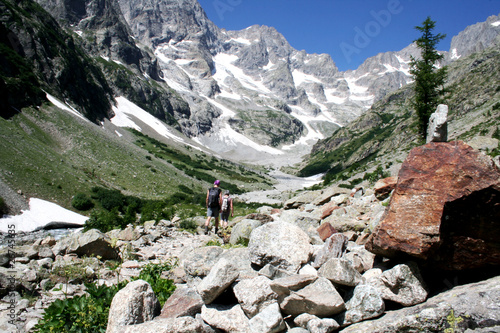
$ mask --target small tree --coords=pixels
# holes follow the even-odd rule
[[[411,67],[410,72],[413,76],[415,81],[415,89],[414,106],[419,118],[419,129],[424,138],[426,137],[426,132],[430,116],[441,102],[446,91],[444,85],[446,79],[447,73],[446,67],[437,68],[436,63],[443,58],[443,55],[438,53],[435,48],[438,43],[447,36],[440,34],[434,35],[432,31],[435,27],[435,21],[433,21],[428,16],[421,26],[414,27],[422,32],[422,36],[414,41],[421,52],[421,59],[418,60],[412,57],[410,62]]]

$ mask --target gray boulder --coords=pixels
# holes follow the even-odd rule
[[[256,315],[250,319],[249,324],[251,332],[260,333],[269,333],[282,332],[286,327],[280,309],[279,305],[276,301],[263,309]]]
[[[240,240],[249,240],[252,231],[262,225],[262,221],[248,219],[244,219],[234,225],[231,232],[230,243],[234,245]]]
[[[331,201],[333,197],[338,196],[342,194],[349,194],[350,190],[345,188],[341,188],[336,186],[331,186],[323,190],[321,190],[321,194],[312,201],[311,203],[317,206],[320,206],[325,204]],[[334,199],[337,200],[338,198]]]
[[[447,126],[448,106],[443,104],[439,104],[435,112],[430,116],[428,124],[427,133],[426,143],[433,142],[447,142]]]
[[[270,286],[273,291],[278,294],[279,299],[282,299],[290,294],[290,291],[296,291],[301,289],[305,287],[313,282],[317,279],[317,276],[311,275],[303,275],[296,274],[276,279],[270,282]]]
[[[201,309],[204,303],[201,297],[194,289],[187,287],[177,287],[173,294],[168,298],[163,307],[161,311],[160,318],[174,318],[188,316],[194,317],[197,314],[201,312]]]
[[[249,255],[248,248],[233,248],[224,252],[219,258],[224,258],[231,262],[234,267],[238,270],[239,274],[239,279],[246,279],[255,277],[259,274],[252,266]]]
[[[197,285],[197,290],[203,300],[204,304],[209,304],[213,302],[217,297],[221,295],[223,291],[235,281],[238,277],[239,272],[237,270],[232,264],[222,257],[213,267],[210,271],[208,275]]]
[[[252,232],[248,248],[251,262],[259,266],[263,266],[270,264],[279,268],[292,272],[296,272],[302,264],[308,262],[313,250],[307,234],[298,227],[288,223],[280,222],[270,222],[256,229]]]
[[[152,333],[150,332],[159,333],[205,333],[205,330],[201,322],[196,319],[192,317],[180,317],[176,318],[161,318],[146,322],[141,324],[126,326],[120,333]]]
[[[56,244],[52,250],[55,255],[62,254],[62,255],[67,254],[74,253],[81,257],[86,256],[90,256],[101,257],[102,260],[114,260],[119,259],[119,253],[118,249],[112,246],[111,241],[109,237],[97,229],[92,229],[84,233],[77,233],[62,239]]]
[[[307,191],[303,193],[286,201],[284,204],[284,209],[295,209],[305,204],[308,204],[312,202],[318,197],[322,195],[322,191]]]
[[[318,272],[311,264],[307,264],[303,266],[298,272],[299,275],[305,275],[318,276]]]
[[[49,258],[54,259],[55,257],[55,256],[50,246],[46,245],[42,245],[38,247],[37,246],[38,254],[38,258]]]
[[[313,333],[326,333],[333,332],[339,328],[339,324],[335,320],[331,318],[320,318],[314,315],[309,314],[305,313],[298,316],[294,319],[294,323],[302,328],[306,329],[306,332]]]
[[[339,325],[334,319],[330,318],[317,318],[310,320],[307,324],[307,328],[310,333],[328,333],[336,331],[339,327]]]
[[[295,316],[306,313],[307,313],[319,316],[331,316],[342,312],[345,308],[345,304],[342,298],[333,285],[328,279],[319,277],[315,282],[296,292],[292,291],[290,295],[284,299],[280,306],[284,314]]]
[[[345,328],[341,333],[378,332],[392,333],[405,332],[499,332],[500,312],[500,276],[487,280],[467,285],[459,286],[430,298],[424,303],[394,311],[387,311],[384,316],[378,319],[364,321]]]
[[[360,273],[354,268],[351,262],[345,259],[339,258],[332,258],[325,263],[318,271],[319,276],[324,277],[336,284],[354,287],[364,281],[364,279]]]
[[[108,323],[106,333],[121,333],[125,331],[123,326],[139,324],[151,320],[160,314],[161,309],[160,304],[148,282],[141,280],[137,280],[127,284],[127,285],[115,295],[112,301],[109,312]]]
[[[183,262],[183,266],[186,273],[192,276],[198,276],[203,277],[207,275],[210,271],[213,266],[220,260],[220,256],[223,252],[223,248],[216,246],[208,246],[206,247],[201,247],[197,248],[192,252],[187,255]]]
[[[138,240],[141,236],[141,233],[139,232],[133,227],[129,225],[128,227],[118,232],[120,233],[117,234],[117,238],[118,240],[127,241],[134,241]]]
[[[319,268],[331,258],[341,258],[345,251],[347,246],[348,240],[346,236],[340,233],[336,233],[326,239],[325,243],[316,255],[313,264],[313,268]]]
[[[339,209],[334,210],[330,216],[326,217],[323,221],[323,223],[329,222],[336,230],[340,232],[353,231],[364,230],[367,226],[367,221],[358,219],[358,218],[364,210],[359,207],[354,205],[349,205],[351,206],[346,206]]]
[[[203,320],[211,326],[224,332],[245,333],[250,333],[249,319],[247,318],[239,304],[230,306],[213,304],[211,305],[204,305],[202,308],[201,316]]]
[[[261,275],[265,276],[272,280],[289,276],[293,275],[293,273],[277,268],[274,266],[270,264],[266,264],[263,268],[258,271],[258,274]]]
[[[499,140],[495,138],[493,138],[482,136],[475,136],[470,140],[466,142],[469,145],[473,148],[484,152],[489,152],[499,147]]]
[[[300,327],[295,327],[288,330],[288,333],[310,333],[307,329]]]
[[[385,304],[379,291],[373,287],[368,285],[357,285],[353,291],[353,295],[346,304],[346,310],[344,317],[343,325],[347,325],[377,317],[384,313],[385,309]]]
[[[279,221],[289,223],[295,225],[299,227],[311,237],[311,238],[318,237],[318,233],[317,230],[320,225],[321,220],[320,217],[315,215],[315,214],[304,211],[294,209],[292,210],[287,210],[283,211],[279,218]]]
[[[245,279],[238,282],[233,288],[234,293],[242,308],[249,318],[251,318],[258,314],[262,309],[273,303],[277,302],[278,296],[270,287],[271,280],[263,276],[259,276],[252,279]]]
[[[410,263],[397,265],[391,269],[385,271],[380,275],[370,279],[366,283],[378,289],[384,299],[393,301],[405,306],[410,306],[424,302],[427,297],[428,293],[424,286],[423,281],[420,275],[419,270],[417,265]]]
[[[363,273],[373,268],[375,258],[375,254],[372,253],[366,250],[364,246],[359,246],[348,249],[351,250],[344,254],[343,258],[351,262],[352,266],[360,273]]]

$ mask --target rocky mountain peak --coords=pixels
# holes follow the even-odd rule
[[[473,53],[479,52],[493,45],[500,45],[500,41],[499,37],[500,31],[500,15],[493,15],[488,17],[486,21],[477,23],[468,27],[457,35],[452,38],[449,54],[447,58],[448,61],[452,61],[469,55]]]
[[[196,0],[162,0],[158,1],[146,0],[123,0],[119,2],[120,8],[134,35],[142,44],[152,47],[157,47],[159,44],[171,42],[176,43],[186,40],[203,40],[207,45],[212,46],[216,44],[220,30],[207,17],[204,11]]]

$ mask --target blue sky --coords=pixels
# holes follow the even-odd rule
[[[450,46],[451,38],[470,25],[487,20],[488,16],[500,14],[500,0],[348,0],[198,0],[216,26],[230,30],[240,30],[255,24],[272,26],[282,33],[291,45],[298,50],[305,50],[309,53],[326,53],[330,54],[340,70],[355,69],[366,59],[381,52],[402,50],[420,35],[414,27],[421,24],[429,15],[436,23],[435,33],[447,34],[447,38],[438,45],[437,49],[448,51]]]

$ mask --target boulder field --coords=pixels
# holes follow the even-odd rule
[[[230,236],[204,235],[202,231],[203,217],[197,219],[200,229],[194,234],[180,230],[176,221],[148,222],[144,225],[104,234],[96,230],[73,234],[59,240],[48,237],[20,247],[13,267],[0,267],[0,280],[4,301],[13,294],[20,321],[15,329],[20,332],[28,332],[43,314],[43,310],[55,299],[63,297],[61,289],[69,296],[86,293],[82,283],[76,279],[49,289],[40,272],[53,270],[64,265],[83,265],[89,277],[108,284],[136,276],[144,265],[151,262],[161,263],[176,258],[178,265],[167,273],[178,287],[162,308],[150,285],[142,280],[133,281],[116,294],[110,308],[107,332],[346,332],[500,332],[499,207],[500,171],[490,158],[458,140],[450,143],[432,142],[412,150],[397,176],[379,181],[373,188],[359,187],[352,190],[333,186],[321,190],[305,191],[284,203],[280,210],[262,206],[257,213],[232,219]],[[31,305],[20,296],[22,290],[38,290],[41,296]],[[8,309],[6,304],[1,310],[0,329],[9,332]],[[120,260],[119,270],[106,268],[106,260]],[[206,246],[208,242],[233,245],[245,243],[249,246]],[[9,285],[9,274],[16,273],[17,286]]]

